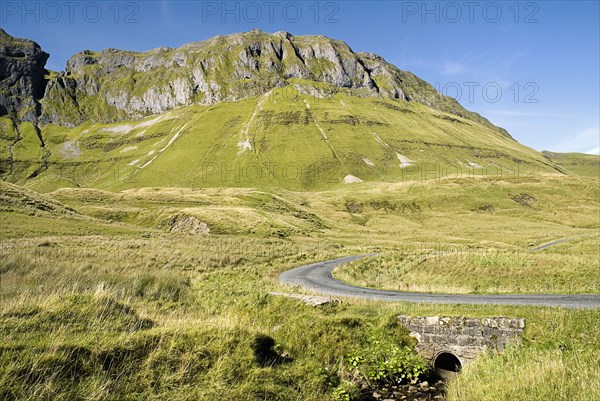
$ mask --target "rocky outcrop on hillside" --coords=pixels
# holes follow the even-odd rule
[[[29,40],[13,38],[0,28],[0,116],[6,115],[17,121],[23,121],[36,122],[41,112],[39,101],[45,92],[46,83],[45,76],[47,72],[44,67],[49,55],[41,50],[38,44]]]
[[[380,57],[370,53],[356,53],[344,42],[320,36],[294,36],[286,32],[268,34],[258,30],[243,33],[217,37],[204,41],[187,44],[178,49],[160,48],[143,53],[109,49],[100,52],[82,51],[68,60],[65,71],[53,75],[45,85],[36,85],[36,91],[45,86],[40,115],[40,122],[69,126],[75,126],[89,120],[101,122],[114,122],[125,119],[134,119],[194,103],[209,104],[224,101],[233,101],[266,93],[273,88],[291,85],[305,93],[321,97],[341,91],[358,96],[380,97],[420,102],[438,110],[448,112],[483,123],[506,135],[505,131],[493,126],[478,114],[469,112],[453,99],[439,94],[432,86],[408,72],[400,70]],[[38,83],[44,82],[42,72],[35,74]],[[14,60],[4,57],[1,62],[13,65]],[[17,88],[18,92],[26,92],[24,88]],[[17,105],[21,113],[24,108]]]

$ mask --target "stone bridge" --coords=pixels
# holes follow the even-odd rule
[[[520,341],[520,337],[525,327],[525,318],[507,318],[503,317],[485,318],[443,317],[436,316],[424,317],[414,317],[402,315],[397,318],[410,331],[410,335],[418,341],[416,349],[423,357],[430,361],[434,369],[441,371],[457,372],[467,363],[473,360],[483,351],[499,352],[503,351],[508,343]]]

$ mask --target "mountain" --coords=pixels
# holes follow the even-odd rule
[[[35,122],[41,111],[39,100],[43,97],[47,82],[45,76],[47,72],[44,67],[49,55],[41,50],[40,46],[33,41],[22,39],[17,39],[7,34],[4,30],[0,28],[0,116],[6,115],[18,120]]]
[[[440,95],[432,86],[408,72],[400,70],[380,57],[370,53],[356,53],[344,42],[320,36],[296,37],[286,32],[278,32],[272,35],[256,29],[246,33],[215,37],[206,41],[188,44],[178,49],[160,48],[143,53],[109,49],[100,52],[84,51],[69,59],[64,72],[51,74],[44,85],[39,84],[47,72],[42,68],[48,56],[34,42],[14,38],[0,30],[0,41],[20,45],[5,54],[19,53],[22,59],[35,61],[38,84],[31,89],[43,93],[42,122],[73,127],[89,120],[99,122],[113,122],[165,112],[176,107],[194,104],[212,104],[223,101],[233,101],[260,95],[271,89],[296,84],[311,94],[321,92],[328,94],[340,91],[357,96],[396,99],[419,102],[435,109],[478,121],[497,129],[481,116],[466,110],[452,98]],[[320,83],[318,90],[313,83]]]
[[[64,72],[47,72],[42,67],[47,57],[34,42],[12,38],[1,30],[0,43],[4,44],[0,65],[12,74],[2,80],[1,104],[12,104],[11,109],[0,112],[1,141],[0,174],[6,180],[48,191],[63,186],[83,186],[116,189],[147,186],[280,186],[292,189],[323,189],[334,185],[364,181],[424,180],[451,175],[499,175],[511,177],[535,173],[562,173],[561,169],[545,156],[514,141],[507,132],[477,114],[466,110],[451,97],[442,96],[430,84],[370,53],[356,53],[344,42],[320,36],[294,36],[285,32],[269,34],[256,30],[185,45],[177,49],[161,48],[142,53],[110,49],[99,52],[83,51],[69,59]],[[27,109],[29,103],[36,105],[34,115]],[[15,80],[29,85],[9,85]]]

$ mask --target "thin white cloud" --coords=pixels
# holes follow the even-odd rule
[[[600,147],[597,147],[595,148],[585,152],[584,153],[592,154],[596,155],[600,155]]]
[[[468,73],[472,75],[480,76],[484,75],[490,77],[498,74],[500,67],[503,75],[510,74],[516,65],[523,59],[529,55],[529,50],[516,50],[509,54],[492,50],[478,53],[468,52],[458,59],[454,56],[446,59],[440,64],[439,71],[441,74],[450,76]],[[509,81],[505,81],[508,87],[515,82]]]
[[[600,141],[600,127],[598,126],[587,128],[582,130],[557,143],[553,146],[553,150],[560,152],[579,152],[596,154],[600,151],[599,147]]]
[[[407,69],[418,68],[423,68],[432,69],[436,67],[434,63],[424,60],[415,58],[411,58],[403,55],[399,60],[397,65],[401,68]]]
[[[504,59],[502,59],[502,65],[507,69],[512,69],[514,65],[521,60],[529,55],[529,51],[525,50],[519,50],[521,51],[517,51],[511,55],[507,56],[506,55]]]
[[[160,12],[163,23],[169,25],[173,24],[173,20],[170,6],[168,0],[161,0],[159,4],[160,4]]]
[[[552,113],[547,113],[527,112],[508,110],[489,110],[485,112],[488,114],[492,114],[505,116],[518,117],[543,117],[564,118],[570,118],[570,116]]]
[[[466,66],[462,63],[453,61],[447,61],[442,65],[442,69],[441,73],[445,75],[455,75],[463,73],[467,71],[467,70]]]

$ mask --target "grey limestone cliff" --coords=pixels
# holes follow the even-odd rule
[[[46,76],[45,64],[49,56],[47,53],[43,52],[38,44],[30,40],[13,38],[0,28],[0,116],[5,115],[19,121],[25,121],[36,122],[41,112],[39,101],[44,95],[46,84],[45,74]]]

